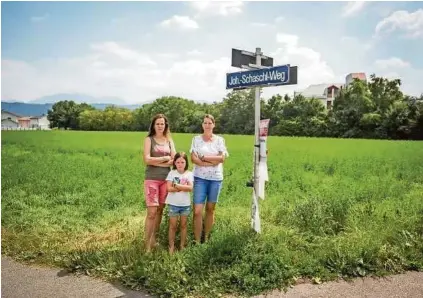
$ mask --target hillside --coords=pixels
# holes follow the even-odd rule
[[[52,108],[53,103],[47,103],[41,104],[33,103],[11,102],[5,102],[1,101],[1,108],[8,111],[15,113],[22,116],[37,116],[47,114],[48,110]],[[97,109],[102,110],[111,105],[110,103],[95,103],[90,105]],[[116,106],[133,110],[140,107],[142,104],[136,104],[132,105],[116,105]]]

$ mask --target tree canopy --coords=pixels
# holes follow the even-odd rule
[[[321,100],[297,95],[292,98],[287,95],[275,95],[268,99],[261,99],[261,119],[270,119],[269,135],[292,136],[359,138],[394,139],[423,139],[423,96],[414,97],[403,94],[400,89],[401,83],[399,79],[391,80],[371,75],[368,83],[357,79],[341,90],[334,100],[332,109],[327,110]],[[191,100],[173,96],[167,96],[156,99],[153,103],[146,104],[132,111],[128,109],[110,106],[103,110],[98,110],[85,103],[77,104],[73,100],[56,102],[47,114],[52,127],[78,130],[147,131],[153,115],[163,113],[169,118],[171,132],[194,133],[201,132],[202,117],[208,112],[216,118],[215,133],[236,134],[254,134],[254,89],[229,92],[222,101],[209,104],[195,102]]]

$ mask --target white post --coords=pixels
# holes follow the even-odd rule
[[[255,152],[254,157],[254,174],[253,203],[252,201],[253,206],[252,210],[253,214],[253,227],[259,234],[261,231],[261,227],[259,215],[258,197],[259,195],[259,170],[260,148],[260,138],[259,134],[260,118],[260,88],[255,86],[255,132],[254,145],[255,143],[254,152]],[[256,48],[256,65],[260,67],[261,65],[261,48]]]
[[[254,175],[254,190],[257,197],[258,195],[259,172],[259,152],[260,140],[259,136],[260,114],[260,88],[256,86],[255,91],[255,152]],[[256,48],[256,65],[260,67],[261,65],[261,48]]]

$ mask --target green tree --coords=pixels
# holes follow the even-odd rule
[[[83,103],[78,105],[74,101],[70,101],[64,100],[66,101],[60,101],[54,104],[51,110],[48,109],[47,118],[50,122],[50,127],[55,127],[67,129],[79,129],[79,120],[78,118],[80,113],[85,110],[91,110],[95,108],[87,104]]]
[[[320,100],[314,98],[308,99],[301,95],[297,95],[290,101],[284,103],[281,112],[279,112],[280,116],[280,123],[274,127],[274,133],[278,135],[295,136],[325,136],[327,129],[327,113],[324,106]]]
[[[139,131],[148,131],[151,120],[151,110],[152,104],[151,103],[147,104],[146,104],[139,108],[134,110],[132,113],[133,115],[133,119],[132,130]]]
[[[341,90],[337,97],[335,98],[333,108],[334,110],[333,115],[334,119],[331,123],[330,129],[334,131],[337,136],[349,138],[354,137],[364,137],[369,129],[374,127],[367,127],[366,124],[372,124],[378,117],[374,115],[363,115],[370,113],[374,113],[374,108],[375,106],[372,100],[372,95],[367,85],[367,83],[361,80],[356,79],[346,88]]]
[[[269,128],[269,134],[273,134],[273,129],[279,124],[282,110],[283,110],[284,102],[281,95],[277,94],[278,95],[274,95],[265,103],[261,114],[263,119],[270,119]],[[285,100],[285,102],[289,102],[289,100]],[[285,97],[287,96],[286,94]]]
[[[224,129],[225,133],[236,134],[254,134],[255,124],[255,89],[251,89],[249,90],[244,90],[234,91],[227,94],[222,103],[220,121],[221,125]],[[261,107],[264,108],[264,102],[261,102]]]

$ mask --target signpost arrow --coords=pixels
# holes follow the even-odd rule
[[[240,68],[243,66],[249,66],[249,64],[256,64],[256,55],[254,52],[244,51],[245,50],[232,49],[232,61],[231,66]],[[260,57],[260,64],[263,66],[268,67],[272,67],[273,65],[273,58],[262,55]]]

